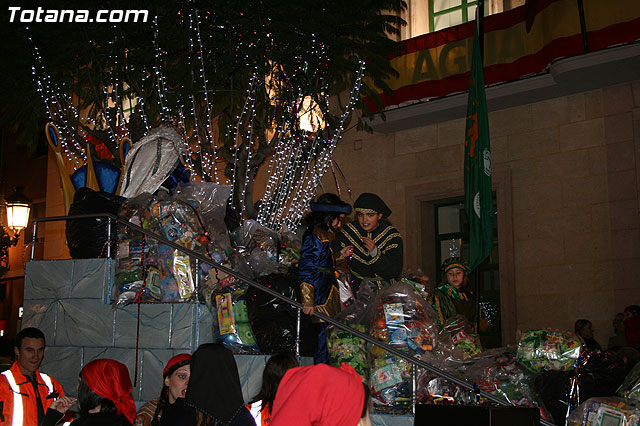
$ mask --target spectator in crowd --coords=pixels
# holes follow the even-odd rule
[[[290,369],[283,378],[275,398],[270,426],[309,426],[313,425],[332,426],[367,426],[371,424],[369,414],[369,405],[370,394],[369,390],[353,367],[343,363],[340,368],[330,366],[323,364]]]
[[[389,281],[400,276],[402,272],[403,262],[403,242],[398,230],[386,220],[392,212],[378,195],[363,192],[356,200],[354,204],[357,220],[347,223],[340,231],[332,244],[336,255],[346,247],[353,246],[352,253],[348,266],[351,277],[354,295],[359,290],[360,284],[365,279],[373,283],[379,288],[384,280]]]
[[[210,343],[201,345],[193,354],[191,362],[191,374],[186,395],[186,404],[196,409],[196,425],[201,426],[209,425],[244,426],[255,426],[255,421],[245,406],[236,363],[233,354],[221,344]]]
[[[46,411],[54,400],[54,399],[64,395],[63,389],[57,380],[39,371],[44,357],[45,347],[45,337],[41,330],[32,327],[28,327],[19,332],[16,337],[14,352],[16,360],[9,369],[4,371],[0,376],[0,425],[41,425],[44,419]]]
[[[629,305],[624,310],[624,314],[625,318],[624,322],[625,338],[626,336],[627,345],[635,348],[640,350],[640,306],[636,305]]]
[[[594,338],[594,330],[591,321],[584,319],[578,319],[574,325],[575,333],[580,336],[584,340],[586,348],[593,351],[601,351],[602,349],[600,345]]]
[[[184,353],[172,357],[166,364],[163,371],[163,377],[164,383],[159,397],[146,403],[137,413],[134,426],[190,425],[195,425],[195,412],[192,408],[185,405],[185,398],[190,376],[190,370],[191,354]]]
[[[259,392],[251,401],[247,407],[254,418],[257,426],[265,426],[269,424],[272,411],[273,403],[279,385],[285,373],[290,369],[298,366],[298,362],[295,356],[292,352],[283,352],[270,357],[264,368],[261,388]]]
[[[342,225],[341,216],[351,213],[351,206],[341,201],[337,194],[325,193],[318,197],[317,202],[310,202],[311,211],[305,219],[307,230],[304,235],[298,265],[301,300],[303,304],[303,312],[308,315],[316,311],[328,316],[332,317],[340,311],[340,296],[335,274],[335,262],[331,244],[336,232]],[[327,324],[318,318],[313,317],[317,338],[316,349],[314,359],[315,363],[328,363],[328,352],[326,342],[326,330]],[[344,256],[350,254],[353,247],[342,248]]]
[[[432,303],[437,315],[438,324],[443,326],[447,320],[459,314],[466,318],[471,326],[475,326],[476,307],[474,295],[469,285],[468,272],[468,266],[458,257],[451,257],[444,261],[442,265],[442,284],[435,289]]]
[[[614,335],[610,337],[608,342],[607,349],[611,349],[615,350],[627,346],[626,338],[624,328],[624,319],[625,317],[623,313],[617,313],[614,318],[613,325]]]
[[[86,364],[80,373],[78,388],[78,403],[80,411],[80,417],[72,422],[74,426],[129,426],[133,424],[136,413],[136,407],[131,394],[132,386],[128,369],[123,363],[110,359],[97,359]],[[70,407],[77,400],[69,397],[63,397],[54,401],[47,411],[43,426],[52,426],[57,424]]]

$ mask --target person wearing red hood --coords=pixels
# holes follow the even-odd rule
[[[87,364],[80,372],[78,388],[78,403],[80,410],[80,417],[72,422],[74,426],[129,426],[133,424],[136,413],[136,407],[131,394],[132,386],[128,370],[125,365],[117,361],[109,359],[97,359]],[[64,414],[76,400],[65,396],[54,401],[47,411],[43,426],[53,426],[61,420]]]
[[[293,368],[286,373],[279,385],[273,407],[270,426],[309,426],[313,425],[332,426],[370,426],[369,407],[369,389],[362,381],[357,372],[348,364],[342,363],[341,367],[334,367],[323,364]]]

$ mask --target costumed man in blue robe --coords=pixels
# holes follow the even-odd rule
[[[357,214],[357,220],[346,224],[341,230],[332,244],[336,252],[352,246],[352,256],[348,263],[353,293],[356,294],[363,280],[368,280],[380,288],[382,281],[389,281],[400,276],[403,268],[403,242],[400,233],[386,219],[392,212],[378,195],[363,192],[354,203],[354,208]]]
[[[340,311],[340,297],[335,275],[335,262],[331,244],[337,230],[341,227],[344,217],[351,212],[351,206],[341,201],[336,194],[326,193],[318,197],[317,202],[310,202],[311,211],[305,219],[307,230],[304,235],[298,266],[299,274],[301,299],[304,313],[310,315],[315,311],[332,317]],[[313,317],[317,335],[317,344],[314,359],[314,363],[328,363],[328,351],[326,341],[326,331],[327,323]],[[351,253],[351,249],[345,249],[341,254],[348,257]]]

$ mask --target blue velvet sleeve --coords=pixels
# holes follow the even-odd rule
[[[301,250],[301,257],[298,263],[300,283],[308,283],[314,287],[314,305],[323,304],[326,300],[331,289],[332,279],[333,261],[329,242],[322,242],[315,234],[310,234],[305,237]]]
[[[305,237],[301,250],[301,257],[298,264],[299,270],[299,275],[300,283],[306,282],[312,285],[316,288],[320,282],[321,274],[318,270],[318,266],[325,266],[320,263],[321,261],[323,248],[322,243],[314,234],[310,234]]]

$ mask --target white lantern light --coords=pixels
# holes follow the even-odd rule
[[[17,187],[14,194],[6,198],[7,225],[16,233],[19,233],[27,227],[30,211],[31,200],[24,195],[21,187]]]

